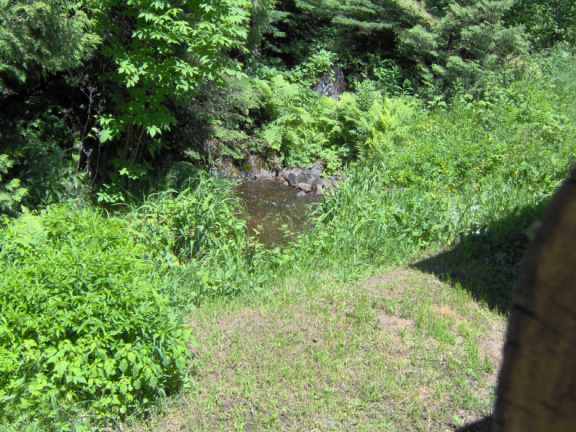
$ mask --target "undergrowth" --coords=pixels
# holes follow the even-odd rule
[[[464,244],[481,243],[486,251],[518,263],[528,240],[529,229],[574,163],[576,135],[574,74],[576,59],[564,46],[519,66],[521,80],[511,83],[495,81],[490,91],[480,99],[462,93],[449,106],[440,99],[426,105],[408,96],[388,98],[379,93],[361,97],[345,94],[339,102],[321,99],[311,104],[286,81],[274,80],[267,109],[272,121],[257,132],[289,162],[306,164],[321,159],[336,176],[338,185],[330,190],[315,214],[315,228],[299,236],[296,241],[268,251],[246,233],[241,204],[231,195],[232,184],[203,175],[189,183],[165,188],[129,205],[108,207],[109,213],[73,204],[50,205],[43,211],[3,220],[0,235],[0,421],[13,430],[38,427],[57,430],[99,427],[146,413],[152,404],[191,385],[188,340],[182,319],[207,298],[249,293],[266,293],[290,280],[316,279],[322,272],[349,280],[384,263],[405,263],[423,253]],[[13,208],[24,196],[16,183],[3,186],[2,204]],[[509,297],[499,303],[498,311],[506,313]],[[339,168],[345,160],[354,161],[345,168]],[[11,168],[6,159],[1,171]]]

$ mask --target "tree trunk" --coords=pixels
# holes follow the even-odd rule
[[[576,431],[576,169],[554,197],[543,222],[529,247],[520,277],[518,289],[510,317],[502,369],[500,373],[494,417],[494,432],[541,432]]]

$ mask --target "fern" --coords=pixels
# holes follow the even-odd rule
[[[16,207],[28,193],[28,190],[20,185],[20,180],[16,178],[11,180],[6,183],[2,183],[3,178],[2,174],[6,174],[10,168],[15,164],[6,154],[0,154],[0,213],[13,213]]]
[[[268,82],[262,82],[263,93],[269,98],[264,105],[273,120],[258,131],[259,137],[266,140],[271,148],[280,154],[280,162],[289,166],[311,166],[320,162],[330,171],[336,170],[344,161],[349,160],[356,155],[363,159],[369,159],[379,157],[392,150],[394,145],[402,143],[407,130],[407,125],[415,113],[415,107],[400,99],[385,99],[372,82],[368,81],[360,85],[358,94],[347,93],[341,94],[339,102],[327,97],[318,99],[315,94],[304,100],[302,88],[288,82],[281,76],[276,76]]]

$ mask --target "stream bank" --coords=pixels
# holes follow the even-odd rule
[[[314,210],[318,202],[322,201],[323,193],[334,185],[334,178],[323,179],[321,166],[316,166],[309,168],[290,168],[276,169],[262,157],[257,155],[251,155],[244,161],[239,163],[230,158],[223,157],[216,160],[215,172],[237,182],[236,192],[244,202],[246,210],[247,227],[250,234],[257,236],[259,241],[267,247],[272,248],[281,245],[294,238],[299,234],[311,228],[312,224],[309,217]]]

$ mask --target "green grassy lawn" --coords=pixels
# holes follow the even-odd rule
[[[414,266],[379,270],[373,277],[356,282],[338,283],[331,276],[319,274],[310,279],[288,281],[263,296],[246,296],[207,301],[188,318],[199,344],[193,349],[201,366],[195,378],[196,389],[172,402],[162,416],[156,417],[146,424],[135,425],[131,430],[246,431],[352,431],[422,431],[489,430],[489,422],[481,420],[491,414],[505,328],[506,318],[483,302],[476,301],[473,294],[460,283],[418,269]],[[480,420],[477,429],[464,427]]]

